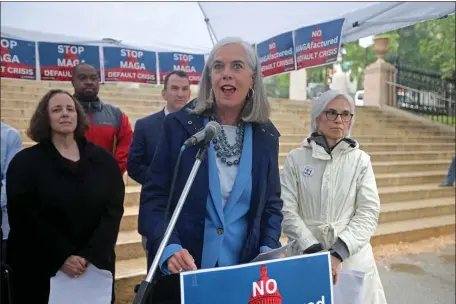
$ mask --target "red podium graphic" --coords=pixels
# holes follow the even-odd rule
[[[260,271],[260,280],[253,283],[253,288],[251,296],[248,304],[282,304],[282,297],[279,292],[277,283],[274,279],[270,279],[267,274],[267,269],[266,265],[262,265]]]

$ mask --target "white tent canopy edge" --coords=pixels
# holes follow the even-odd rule
[[[344,43],[357,40],[364,37],[383,33],[424,21],[443,17],[455,12],[454,2],[197,2],[169,2],[111,3],[107,2],[91,3],[74,2],[22,3],[9,3],[1,2],[1,31],[3,36],[19,39],[42,41],[84,43],[102,45],[113,45],[111,40],[96,40],[108,36],[120,40],[120,46],[147,49],[158,51],[178,51],[208,54],[214,41],[228,36],[237,36],[252,43],[258,43],[279,34],[302,27],[332,20],[338,18],[345,18],[342,41]],[[77,12],[84,11],[84,15],[74,19],[74,22],[68,22],[68,11]],[[136,18],[129,18],[127,22],[119,22],[131,13]],[[175,13],[176,9],[187,13],[181,16]],[[87,17],[87,24],[79,21]],[[209,36],[208,30],[213,33],[214,37]],[[149,17],[152,10],[155,18]],[[187,25],[180,23],[183,19]]]

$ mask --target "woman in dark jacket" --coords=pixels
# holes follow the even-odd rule
[[[191,270],[236,265],[249,262],[259,254],[280,247],[281,224],[282,220],[278,161],[279,133],[269,119],[270,106],[263,86],[259,59],[251,45],[237,38],[227,38],[218,42],[209,55],[200,84],[198,98],[180,111],[168,115],[165,119],[159,144],[153,161],[150,166],[142,190],[139,217],[139,232],[147,237],[148,260],[152,261],[163,238],[164,216],[169,217],[175,208],[194,163],[198,147],[189,147],[183,152],[173,193],[171,186],[173,173],[182,144],[212,120],[220,123],[222,131],[211,143],[192,185],[178,221],[159,263],[159,275]],[[171,194],[170,213],[166,213],[166,205]]]
[[[31,120],[28,134],[37,144],[18,153],[11,162],[7,174],[7,204],[11,229],[8,241],[8,262],[12,269],[13,303],[22,304],[28,303],[41,304],[48,303],[50,288],[50,279],[60,270],[75,279],[83,274],[89,263],[114,275],[115,257],[115,247],[122,215],[125,189],[119,168],[113,156],[103,148],[95,145],[85,139],[84,134],[88,126],[87,119],[79,103],[67,92],[60,90],[51,90],[41,100]]]

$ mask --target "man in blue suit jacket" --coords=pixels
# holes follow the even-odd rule
[[[143,118],[136,121],[133,137],[127,162],[127,171],[129,176],[139,184],[143,185],[148,168],[153,159],[157,147],[160,134],[165,116],[170,113],[178,111],[188,103],[191,94],[189,78],[186,72],[180,71],[173,71],[164,78],[164,88],[162,91],[162,95],[167,104],[164,109],[158,112]],[[147,256],[146,243],[146,239],[143,235],[142,242]]]
[[[162,91],[162,96],[166,102],[166,106],[163,110],[143,118],[136,121],[133,139],[131,145],[127,163],[127,171],[129,176],[138,183],[142,185],[149,165],[152,161],[157,145],[164,119],[167,114],[178,111],[188,103],[191,94],[189,78],[186,72],[180,71],[173,71],[164,78],[164,88]]]

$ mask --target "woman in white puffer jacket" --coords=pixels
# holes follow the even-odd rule
[[[311,116],[311,135],[303,142],[302,147],[295,149],[289,153],[281,176],[283,208],[283,230],[290,241],[296,240],[291,249],[292,256],[326,250],[330,250],[333,273],[341,268],[364,272],[363,304],[382,304],[386,303],[383,287],[379,276],[370,243],[370,239],[376,231],[380,208],[380,202],[374,174],[369,155],[360,149],[358,143],[350,138],[350,131],[353,125],[355,105],[350,97],[330,89],[313,102]]]

